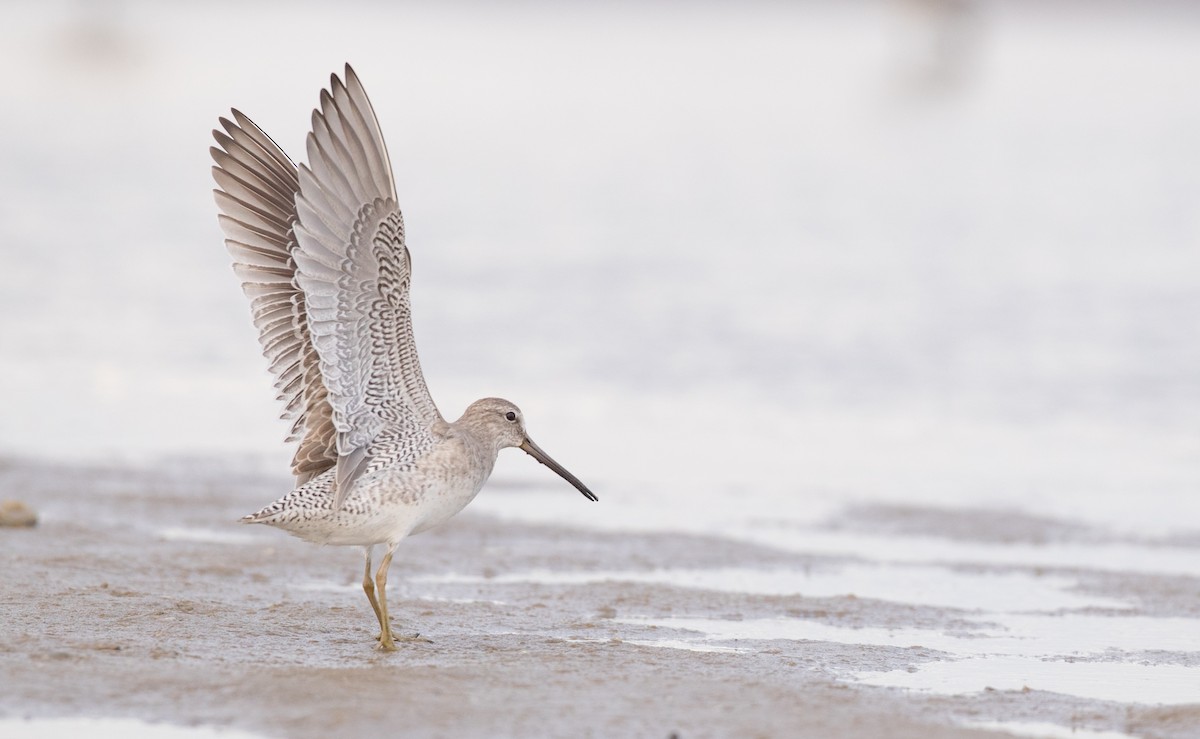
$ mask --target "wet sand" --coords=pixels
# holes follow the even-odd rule
[[[1192,737],[1200,723],[1200,705],[1155,707],[1091,700],[1033,690],[942,696],[853,683],[847,676],[860,671],[905,670],[940,657],[937,650],[773,639],[720,642],[707,651],[651,646],[680,636],[637,619],[677,616],[729,619],[786,618],[849,626],[957,630],[964,615],[955,609],[841,597],[769,596],[625,582],[566,584],[506,581],[506,573],[545,570],[578,572],[722,566],[813,571],[836,559],[698,536],[606,533],[504,522],[467,511],[446,526],[405,542],[393,567],[389,595],[398,629],[433,641],[405,643],[394,655],[373,650],[373,617],[360,587],[361,557],[357,548],[318,548],[267,528],[238,526],[236,518],[277,496],[287,480],[229,473],[199,462],[168,472],[53,467],[12,461],[0,465],[0,497],[24,500],[42,517],[37,527],[0,529],[0,683],[0,715],[11,717],[132,717],[171,724],[235,727],[269,736],[310,737],[394,733],[405,736],[812,736],[962,737],[993,735],[963,724],[994,721],[1042,722],[1149,737]],[[1095,576],[1085,587],[1138,598],[1147,614],[1196,615],[1196,578]],[[866,527],[932,527],[950,534],[964,522],[898,509],[849,512]],[[1012,518],[993,530],[1005,536],[1070,536],[1040,523]],[[482,494],[503,497],[503,487]]]

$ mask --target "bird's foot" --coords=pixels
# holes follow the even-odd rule
[[[396,642],[407,643],[426,643],[433,644],[432,640],[422,636],[418,633],[401,635],[396,635],[389,631],[387,635],[381,634],[377,637],[378,644],[376,648],[381,651],[397,651]]]
[[[380,639],[376,647],[378,651],[392,652],[397,650],[393,639],[389,636],[386,638]]]

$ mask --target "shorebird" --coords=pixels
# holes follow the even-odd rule
[[[411,265],[390,162],[378,122],[359,78],[347,63],[343,80],[334,74],[313,115],[306,146],[309,164],[297,166],[257,125],[235,108],[213,133],[218,146],[211,148],[220,222],[276,384],[284,418],[293,422],[288,442],[300,442],[292,462],[295,489],[241,521],[278,527],[309,542],[365,548],[364,590],[379,623],[378,649],[393,651],[398,638],[391,629],[386,596],[387,572],[399,542],[444,522],[464,508],[482,489],[502,448],[518,447],[558,474],[590,500],[598,499],[585,485],[530,440],[520,408],[505,399],[487,398],[471,403],[459,419],[448,423],[436,408],[422,374],[413,337],[409,294]],[[373,552],[380,545],[386,548],[377,570],[372,574]]]

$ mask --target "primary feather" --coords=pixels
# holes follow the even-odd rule
[[[413,453],[430,445],[429,428],[441,418],[425,384],[413,340],[409,294],[411,267],[388,154],[373,110],[356,75],[347,64],[344,81],[333,75],[329,91],[323,91],[307,142],[308,164],[298,167],[250,119],[235,110],[232,121],[221,119],[223,130],[213,132],[220,147],[212,149],[217,203],[236,271],[251,302],[255,325],[284,407],[283,417],[294,421],[289,440],[300,440],[292,466],[298,486],[335,467],[335,510],[340,507],[358,476],[372,465],[370,450],[384,429],[407,440]]]

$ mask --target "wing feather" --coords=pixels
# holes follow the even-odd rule
[[[210,149],[214,162],[213,175],[219,189],[214,191],[227,248],[235,262],[234,269],[251,301],[252,316],[284,410],[283,418],[294,420],[286,439],[301,442],[291,464],[298,486],[335,465],[337,457],[332,416],[309,335],[304,296],[296,280],[294,256],[296,245],[294,230],[297,220],[294,198],[298,190],[297,168],[281,149],[245,115],[233,109],[233,121],[221,117],[222,130],[213,131],[218,146]]]
[[[423,379],[413,340],[409,294],[411,266],[386,147],[370,102],[354,72],[347,64],[344,81],[333,75],[329,90],[322,92],[307,141],[308,164],[299,168],[294,233],[298,244],[293,254],[297,282],[306,300],[309,334],[317,355],[336,431],[337,467],[335,505],[339,507],[355,478],[371,464],[370,446],[385,429],[413,454],[431,442],[430,428],[440,417]]]
[[[386,197],[397,200],[390,161],[378,123],[365,91],[358,77],[347,64],[345,85],[335,78],[333,86],[335,100],[340,108],[347,111],[354,118],[351,130],[364,132],[355,135],[363,145],[368,157],[371,179],[378,191]]]
[[[431,443],[430,427],[441,418],[425,385],[413,339],[409,293],[411,266],[387,150],[375,114],[359,78],[347,64],[343,80],[332,74],[329,89],[322,92],[307,141],[308,165],[298,168],[265,132],[235,108],[213,133],[218,147],[211,148],[219,219],[251,310],[286,418],[294,420],[287,439],[301,441],[291,465],[299,485],[335,466],[339,507],[358,474],[380,460],[372,459],[371,446],[386,428],[392,464],[414,455]]]

